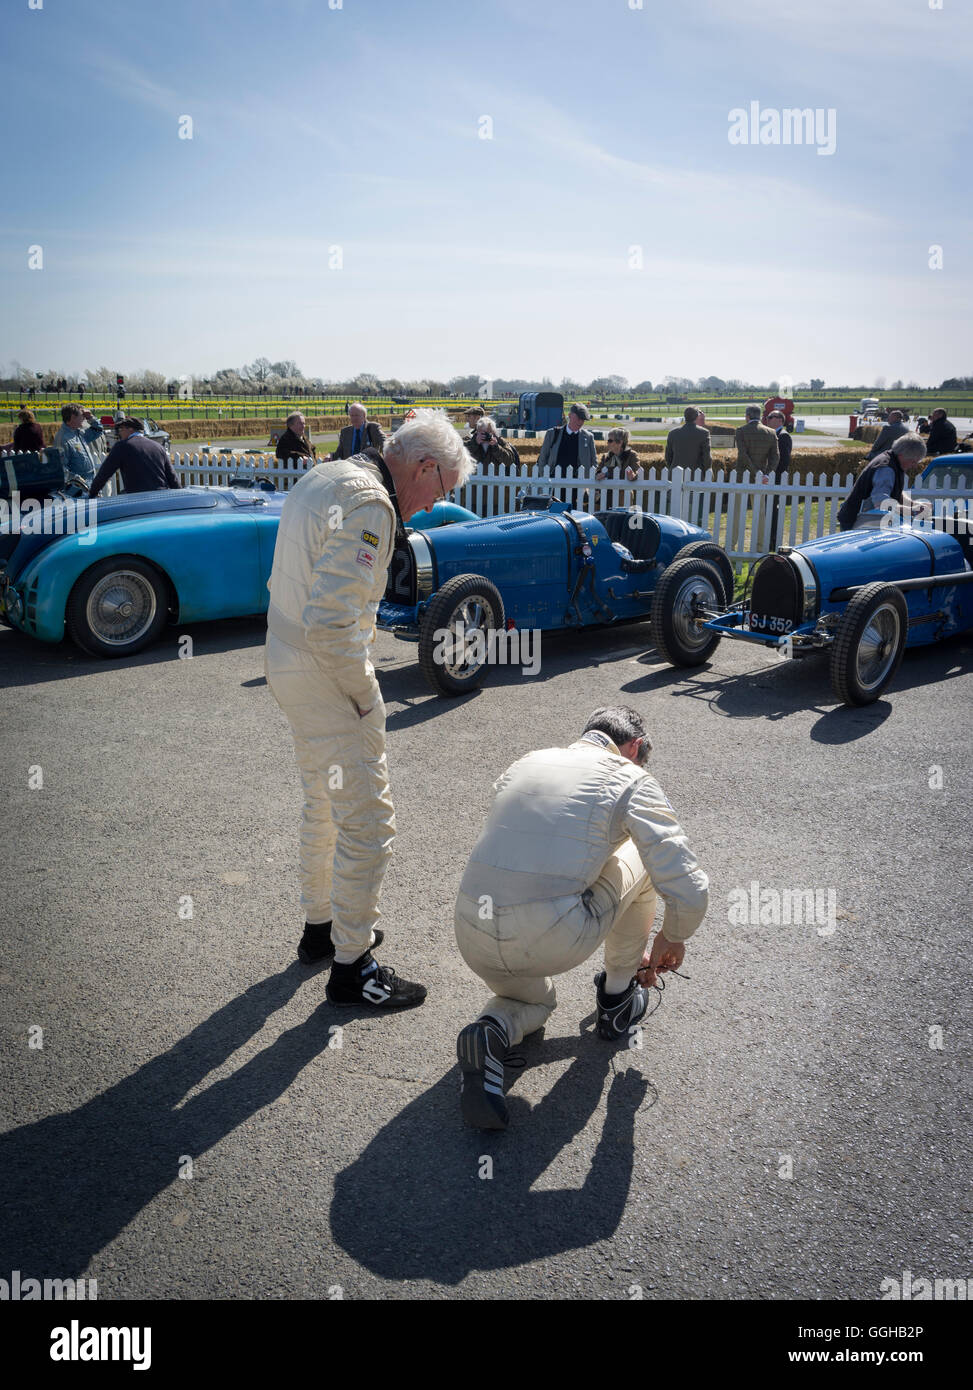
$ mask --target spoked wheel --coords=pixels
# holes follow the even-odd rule
[[[419,639],[419,666],[432,688],[441,694],[456,695],[475,689],[484,679],[491,645],[490,634],[504,629],[505,615],[502,597],[494,584],[479,575],[459,575],[448,581],[434,596],[425,613]]]
[[[866,586],[851,598],[839,624],[831,651],[830,671],[832,686],[837,697],[848,705],[859,706],[874,702],[893,678],[902,660],[908,629],[908,609],[904,593],[894,586],[877,582]]]
[[[725,607],[723,577],[708,560],[696,557],[678,558],[663,572],[655,589],[651,612],[652,637],[659,652],[670,664],[681,666],[695,666],[704,662],[720,642],[720,636],[702,627],[701,621],[705,614]]]
[[[163,579],[151,566],[134,556],[118,556],[101,562],[90,569],[78,580],[67,604],[66,621],[69,634],[78,646],[93,655],[112,657],[128,656],[140,650],[160,634],[167,620],[168,596]]]

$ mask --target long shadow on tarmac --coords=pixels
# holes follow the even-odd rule
[[[78,1278],[91,1260],[161,1191],[177,1179],[182,1154],[196,1159],[247,1119],[280,1096],[309,1061],[328,1049],[327,1019],[320,1008],[232,1074],[176,1109],[183,1096],[261,1029],[269,1016],[289,1001],[309,974],[298,963],[254,986],[209,1017],[173,1047],[79,1108],[12,1130],[0,1138],[4,1214],[0,1231],[0,1270],[20,1270],[25,1277]]]
[[[480,1132],[464,1128],[459,1115],[458,1072],[455,1068],[398,1114],[336,1180],[330,1225],[336,1243],[370,1272],[391,1279],[428,1279],[455,1285],[472,1271],[516,1266],[605,1240],[616,1230],[627,1201],[634,1163],[634,1117],[651,1086],[637,1070],[625,1066],[625,1057],[589,1036],[545,1041],[542,1058],[546,1062],[573,1056],[572,1064],[533,1111],[519,1097],[507,1096],[512,1120],[508,1132]],[[582,1185],[535,1191],[530,1187],[592,1120],[602,1095],[606,1074],[614,1064],[617,1069],[608,1093],[605,1123],[590,1166],[584,1150],[569,1160],[573,1171],[584,1170]],[[492,1159],[492,1176],[483,1176],[486,1158]]]

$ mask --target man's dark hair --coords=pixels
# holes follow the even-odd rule
[[[687,406],[684,411],[684,419],[690,423],[695,421],[698,417],[700,412],[695,406]]]
[[[590,715],[582,734],[594,730],[605,733],[619,748],[635,739],[642,739],[640,763],[644,765],[653,746],[646,732],[644,722],[637,710],[627,706],[615,706],[599,708]]]
[[[79,412],[83,413],[82,408],[78,403],[70,403],[63,406],[61,410],[62,421],[67,424],[74,414]]]
[[[589,417],[590,412],[584,404],[576,402],[570,405],[569,414],[574,414],[583,421],[586,421]]]

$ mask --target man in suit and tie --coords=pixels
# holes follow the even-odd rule
[[[546,431],[538,459],[538,470],[548,466],[562,469],[565,476],[578,476],[579,470],[589,471],[592,478],[597,467],[596,443],[592,431],[583,428],[584,422],[590,417],[586,405],[575,403],[570,407],[567,424],[555,427]],[[587,489],[573,489],[566,497],[572,509],[579,508],[579,496],[582,501]]]
[[[676,466],[692,469],[709,469],[711,465],[711,440],[709,431],[698,424],[701,413],[695,406],[687,406],[684,412],[684,425],[668,432],[665,451],[665,465],[670,468]]]
[[[746,424],[735,431],[735,441],[738,452],[737,465],[756,475],[775,473],[780,460],[780,452],[776,432],[760,423],[761,407],[755,404],[746,407]],[[770,481],[766,476],[761,481]]]
[[[330,457],[334,460],[341,460],[356,456],[369,446],[381,452],[385,442],[384,434],[376,423],[368,421],[365,407],[360,402],[349,405],[348,413],[350,424],[340,431],[338,448]]]

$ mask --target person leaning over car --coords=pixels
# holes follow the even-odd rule
[[[580,739],[566,748],[548,748],[519,758],[495,783],[496,797],[462,876],[453,919],[458,947],[469,968],[494,992],[477,1019],[458,1034],[457,1055],[463,1075],[461,1105],[466,1122],[480,1128],[504,1129],[509,1119],[502,1086],[504,1053],[547,1021],[557,1002],[552,978],[582,964],[604,943],[606,969],[596,978],[597,1032],[604,1040],[624,1041],[647,1010],[648,987],[656,984],[658,974],[681,965],[686,943],[701,923],[708,904],[708,879],[697,863],[674,811],[658,783],[644,769],[651,747],[641,715],[629,706],[598,708],[588,719]],[[663,925],[647,955],[659,891],[666,903]]]
[[[73,402],[61,407],[62,424],[54,438],[54,445],[62,450],[67,471],[80,477],[90,484],[97,470],[97,459],[89,445],[104,433],[102,425],[95,421],[91,411]],[[91,422],[85,429],[85,421]]]
[[[396,828],[385,754],[385,709],[369,653],[396,536],[404,517],[426,510],[469,475],[473,465],[456,429],[444,414],[422,409],[388,440],[384,460],[377,450],[345,460],[317,463],[298,480],[283,504],[271,573],[265,667],[269,687],[291,725],[304,791],[300,862],[305,929],[297,954],[306,965],[335,962],[327,986],[327,999],[338,1005],[397,1008],[423,1003],[425,987],[402,980],[372,958],[371,948],[380,944],[378,899]]]
[[[312,459],[313,449],[306,435],[305,417],[299,412],[295,412],[287,417],[285,430],[281,435],[277,443],[275,453],[276,458],[285,462],[292,458],[302,458]]]
[[[711,465],[711,433],[700,424],[701,412],[695,406],[687,406],[684,412],[684,424],[668,432],[665,450],[665,463],[667,467],[699,468],[708,469]]]
[[[19,412],[19,423],[14,430],[13,439],[13,448],[19,452],[39,452],[44,449],[43,431],[33,412],[28,409],[24,409]]]
[[[911,512],[911,497],[904,490],[906,470],[914,471],[926,454],[925,444],[918,434],[908,433],[896,439],[889,450],[867,464],[859,475],[851,492],[837,513],[838,528],[843,531],[861,527],[880,525],[886,514],[881,511],[883,502],[890,498]]]
[[[496,423],[490,416],[484,416],[477,420],[473,435],[463,443],[477,465],[489,464],[498,465],[515,466],[519,457],[509,445],[498,437]]]
[[[132,416],[115,422],[117,441],[108,452],[89,488],[89,497],[94,498],[116,472],[120,471],[125,493],[131,493],[170,489],[177,490],[182,486],[175,474],[165,449],[158,443],[143,436],[143,422]]]

